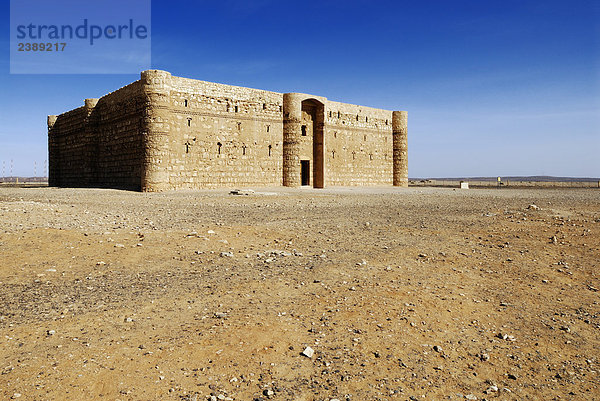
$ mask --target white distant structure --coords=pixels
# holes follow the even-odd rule
[[[461,181],[460,184],[460,189],[469,189],[469,185],[468,182]]]

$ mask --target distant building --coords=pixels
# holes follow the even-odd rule
[[[141,72],[141,79],[98,99],[85,99],[85,105],[57,116],[48,116],[49,166],[49,182],[50,186],[120,188],[145,191],[248,186],[285,186],[296,187],[308,185],[318,188],[330,186],[377,185],[407,186],[407,113],[403,111],[390,111],[330,101],[323,97],[297,93],[279,93],[207,82],[173,76],[165,71],[150,70]]]

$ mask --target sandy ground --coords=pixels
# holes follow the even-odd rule
[[[146,194],[112,190],[37,188],[0,188],[0,400],[268,400],[600,400],[600,191],[596,189],[558,190],[490,189],[462,190],[423,188],[395,189],[258,190],[250,196],[234,196],[222,191]],[[311,357],[302,354],[308,346],[315,352]]]

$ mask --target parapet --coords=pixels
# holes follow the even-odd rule
[[[99,100],[98,98],[87,98],[86,100],[85,98],[84,104],[86,109],[93,109],[97,104]]]
[[[48,115],[47,118],[47,123],[48,129],[51,129],[53,127],[57,120],[58,116],[56,115]]]
[[[165,71],[161,70],[146,70],[141,72],[140,76],[141,78],[141,82],[146,86],[152,86],[161,88],[170,82],[172,76],[170,72]]]
[[[407,111],[393,111],[392,114],[392,128],[393,132],[398,132],[405,131],[407,128]]]

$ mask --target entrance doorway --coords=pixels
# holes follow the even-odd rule
[[[301,160],[301,184],[302,186],[306,186],[310,185],[310,161],[308,160]]]
[[[301,136],[311,136],[310,140],[312,143],[312,150],[306,149],[304,151],[307,156],[311,150],[312,156],[312,178],[304,184],[304,179],[302,185],[313,185],[316,188],[324,188],[324,105],[320,102],[314,99],[303,100],[301,105],[302,111],[302,117]]]

